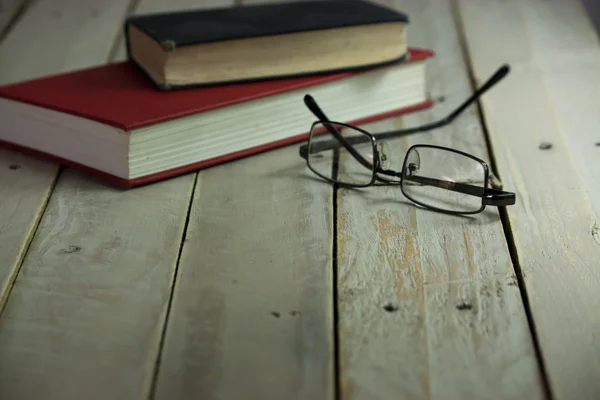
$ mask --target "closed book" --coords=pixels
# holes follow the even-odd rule
[[[407,55],[406,28],[409,20],[406,14],[381,5],[362,0],[327,0],[272,3],[138,15],[130,17],[124,22],[128,58],[141,68],[158,87],[165,90],[246,81],[271,79],[347,71],[384,65],[398,61]]]
[[[332,118],[357,124],[431,106],[425,87],[425,61],[434,54],[430,50],[410,49],[410,59],[393,65],[360,71],[172,91],[160,91],[130,62],[115,63],[36,79],[0,87],[0,145],[51,160],[86,172],[126,188],[148,183],[229,161],[307,139],[314,117],[303,103],[304,94],[310,94],[325,107]]]

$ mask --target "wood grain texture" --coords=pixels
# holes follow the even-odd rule
[[[337,247],[340,343],[340,369],[343,399],[468,399],[504,399],[543,398],[543,389],[532,340],[498,212],[493,208],[475,217],[459,217],[436,213],[415,207],[396,187],[340,191],[337,200]],[[402,126],[416,126],[445,116],[471,93],[468,76],[453,23],[449,1],[415,1],[385,2],[408,13],[412,22],[409,33],[411,45],[435,49],[437,55],[426,65],[429,93],[436,101],[435,108],[396,119],[364,125],[372,133]],[[450,126],[431,132],[387,141],[394,169],[400,170],[405,153],[411,144],[428,143],[449,146],[488,159],[484,138],[477,116],[477,109],[472,107]]]
[[[0,315],[7,299],[11,288],[34,231],[38,223],[52,189],[57,170],[56,166],[50,163],[10,151],[0,149],[0,291]]]
[[[111,0],[102,7],[75,0],[51,0],[30,3],[0,45],[0,85],[106,62],[113,41],[113,32],[117,30],[127,7],[128,0]],[[0,227],[1,240],[0,247],[0,313],[25,251],[53,187],[58,171],[56,164],[15,152],[0,149]]]
[[[0,399],[38,398],[53,399],[144,399],[149,390],[181,238],[193,182],[186,176],[126,192],[98,184],[79,172],[69,169],[59,182],[18,276],[0,323]]]
[[[330,186],[308,178],[304,172],[305,164],[293,146],[217,167],[199,174],[189,225],[182,255],[158,378],[157,399],[211,399],[234,398],[269,399],[333,399],[333,337],[331,260],[332,214],[332,191]]]
[[[498,165],[504,183],[518,191],[517,204],[507,210],[519,260],[522,269],[542,353],[553,394],[556,399],[585,399],[600,398],[600,306],[600,239],[598,232],[600,201],[600,184],[597,178],[599,168],[597,127],[600,122],[596,98],[600,82],[600,50],[597,37],[579,2],[540,1],[524,2],[510,0],[486,2],[484,11],[481,2],[458,1],[457,13],[464,27],[467,47],[471,56],[475,77],[481,81],[500,62],[508,62],[513,69],[508,80],[483,99],[482,103]],[[545,141],[553,146],[542,151],[538,146]]]

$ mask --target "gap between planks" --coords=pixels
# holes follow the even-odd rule
[[[598,115],[595,105],[600,81],[597,74],[600,63],[600,48],[598,38],[580,2],[521,2],[517,1],[491,2],[484,13],[477,2],[457,1],[459,14],[463,24],[475,75],[486,74],[501,55],[513,68],[511,79],[501,88],[482,99],[492,140],[497,150],[497,162],[504,175],[504,182],[515,186],[520,193],[515,206],[507,210],[523,280],[529,294],[529,303],[552,395],[556,398],[598,398],[600,387],[596,378],[600,372],[600,342],[597,335],[600,276],[596,267],[600,251],[594,229],[600,210],[600,186],[594,175],[599,166],[596,146]],[[541,142],[550,142],[552,147],[538,148]]]
[[[509,216],[505,207],[500,207],[499,212],[505,237],[506,237],[509,254],[515,273],[529,327],[531,332],[534,347],[540,372],[544,395],[548,399],[552,398],[549,382],[548,374],[545,366],[543,354],[540,347],[539,338],[535,321],[533,317],[526,285],[524,279],[524,274],[518,258],[518,254]],[[456,0],[451,0],[451,6],[452,16],[456,27],[460,48],[472,89],[475,90],[478,84],[466,38],[466,34],[459,10]],[[480,121],[486,144],[489,150],[490,158],[490,163],[494,172],[502,183],[502,176],[496,159],[492,141],[480,100],[478,100],[476,105]]]
[[[416,208],[393,188],[373,188],[361,191],[340,190],[338,194],[337,264],[339,269],[340,345],[341,399],[432,398],[488,398],[492,392],[499,398],[543,398],[544,393],[532,339],[499,215],[493,208],[470,221]],[[428,88],[433,98],[446,97],[444,103],[437,103],[433,109],[405,116],[399,119],[368,124],[365,128],[374,132],[432,121],[445,115],[472,92],[459,47],[449,1],[414,1],[388,2],[411,15],[411,45],[435,49],[437,55],[427,66]],[[388,147],[395,150],[400,164],[408,145],[418,142],[445,145],[467,151],[485,159],[490,157],[475,106],[449,126],[434,131],[388,142]]]
[[[174,291],[177,284],[180,264],[184,246],[186,241],[187,234],[193,203],[198,181],[198,173],[195,173],[188,207],[181,240],[178,252],[173,275],[172,283],[169,291],[170,293],[166,309],[166,313],[161,332],[158,348],[156,352],[156,359],[154,365],[154,370],[150,385],[148,398],[153,400],[156,396],[156,386],[160,369],[160,363],[167,329],[173,300]]]

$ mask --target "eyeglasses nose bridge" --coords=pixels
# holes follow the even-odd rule
[[[378,140],[376,146],[376,154],[379,160],[379,163],[382,169],[388,169],[390,164],[389,160],[390,160],[387,142],[384,140]]]

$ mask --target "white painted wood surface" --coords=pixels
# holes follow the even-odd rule
[[[65,171],[55,190],[2,315],[0,332],[0,399],[44,398],[49,399],[143,399],[150,390],[181,238],[192,188],[190,177],[185,176],[156,185],[146,186],[126,193],[90,180],[82,174],[70,169]]]
[[[445,216],[416,208],[393,187],[339,192],[335,222],[332,186],[312,178],[294,146],[209,169],[184,176],[129,191],[120,191],[68,168],[59,175],[57,165],[0,149],[0,399],[9,398],[261,398],[334,399],[338,383],[341,399],[440,398],[544,398],[542,377],[500,218],[496,210],[471,218]],[[596,179],[599,119],[594,99],[600,89],[598,40],[578,3],[498,0],[485,2],[419,1],[376,0],[410,14],[409,44],[433,48],[438,55],[428,65],[429,88],[437,106],[432,110],[364,126],[376,132],[394,126],[413,126],[443,115],[469,94],[468,66],[472,64],[476,81],[484,81],[501,62],[511,63],[512,74],[484,97],[482,104],[500,177],[506,189],[517,191],[517,205],[506,209],[545,365],[554,399],[598,398],[600,367],[599,317],[600,185]],[[0,43],[0,84],[86,66],[125,59],[121,24],[127,14],[234,4],[224,0],[111,0],[100,4],[70,0],[32,1]],[[474,106],[450,127],[389,143],[400,163],[408,144],[419,142],[447,145],[489,159],[477,111]],[[464,26],[467,54],[461,52],[452,15]],[[0,32],[11,18],[0,10]],[[337,228],[337,258],[333,253],[333,234]],[[542,141],[554,146],[544,152],[537,148]],[[184,234],[190,198],[191,218]],[[176,261],[185,235],[179,268]],[[14,7],[18,0],[1,3]]]
[[[600,238],[598,231],[600,204],[600,183],[598,179],[600,168],[598,127],[600,120],[596,98],[600,87],[600,49],[597,36],[579,2],[525,2],[511,1],[490,1],[485,6],[480,2],[460,1],[458,9],[465,33],[466,41],[476,77],[481,80],[500,62],[508,62],[512,67],[511,78],[482,101],[501,177],[506,184],[515,188],[519,196],[516,206],[507,210],[539,340],[552,391],[556,399],[600,399]],[[552,144],[552,148],[543,151],[537,147],[544,142]]]
[[[375,399],[408,398],[448,399],[487,398],[504,399],[543,398],[543,392],[533,344],[498,212],[493,208],[481,215],[465,218],[440,214],[414,207],[402,194],[398,187],[339,191],[337,202],[338,230],[337,258],[339,275],[340,370],[343,399]],[[436,108],[393,120],[364,125],[371,133],[419,125],[444,117],[472,93],[451,14],[450,1],[410,1],[404,0],[390,4],[411,15],[410,45],[436,49],[436,56],[427,65],[428,84],[432,98],[437,99]],[[394,170],[401,170],[403,158],[411,144],[426,143],[451,147],[488,159],[483,133],[478,120],[476,107],[472,107],[449,127],[387,142]]]

